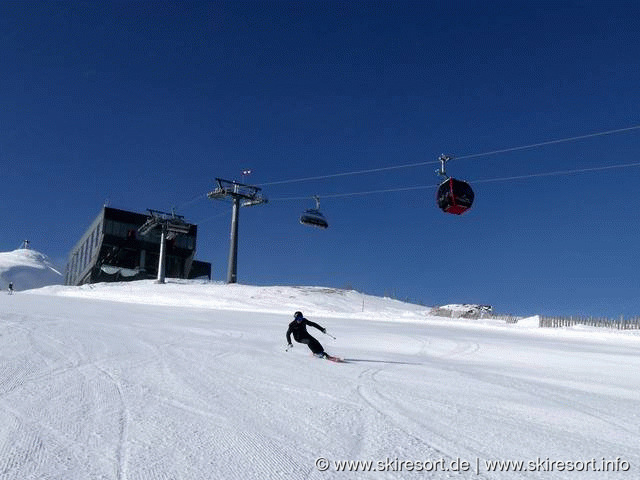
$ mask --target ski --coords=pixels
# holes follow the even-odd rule
[[[345,363],[345,360],[342,358],[329,355],[328,355],[324,358],[327,360],[332,361],[336,363]]]
[[[325,353],[324,355],[316,354],[312,354],[313,356],[317,358],[324,359],[335,362],[336,363],[345,363],[344,359],[330,355]]]

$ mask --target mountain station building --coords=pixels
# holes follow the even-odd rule
[[[70,252],[65,273],[65,285],[80,285],[90,283],[137,280],[157,278],[160,253],[161,233],[160,229],[154,229],[145,235],[140,235],[139,230],[149,219],[149,215],[112,208],[105,206]],[[167,277],[186,279],[205,278],[211,279],[211,264],[195,260],[197,229],[197,225],[186,224],[186,233],[178,235],[166,241],[166,262],[165,267]]]

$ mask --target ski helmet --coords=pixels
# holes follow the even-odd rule
[[[294,318],[296,319],[300,319],[304,317],[303,316],[302,312],[298,311],[297,310],[294,314]]]

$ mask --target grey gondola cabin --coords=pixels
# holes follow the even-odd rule
[[[300,220],[301,224],[324,229],[328,228],[328,223],[326,219],[319,209],[319,197],[315,196],[313,197],[316,202],[316,209],[308,209],[301,215]]]

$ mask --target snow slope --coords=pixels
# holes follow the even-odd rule
[[[49,260],[45,255],[34,250],[28,249],[18,249],[10,252],[0,252],[0,288],[6,289],[11,281],[16,291],[32,289],[50,285],[62,284],[64,280],[61,273]]]
[[[427,308],[341,291],[307,287],[258,287],[181,282],[157,285],[153,281],[80,287],[52,287],[0,296],[0,479],[174,479],[485,478],[636,478],[640,477],[640,338],[637,333],[584,329],[538,329],[534,320],[511,325],[495,321],[433,318]],[[310,329],[330,353],[345,357],[348,363],[338,364],[312,357],[304,344],[285,352],[285,329],[297,308],[326,328],[337,340]],[[492,472],[490,461],[522,461],[529,472]],[[362,461],[358,473],[341,471],[340,461]]]

